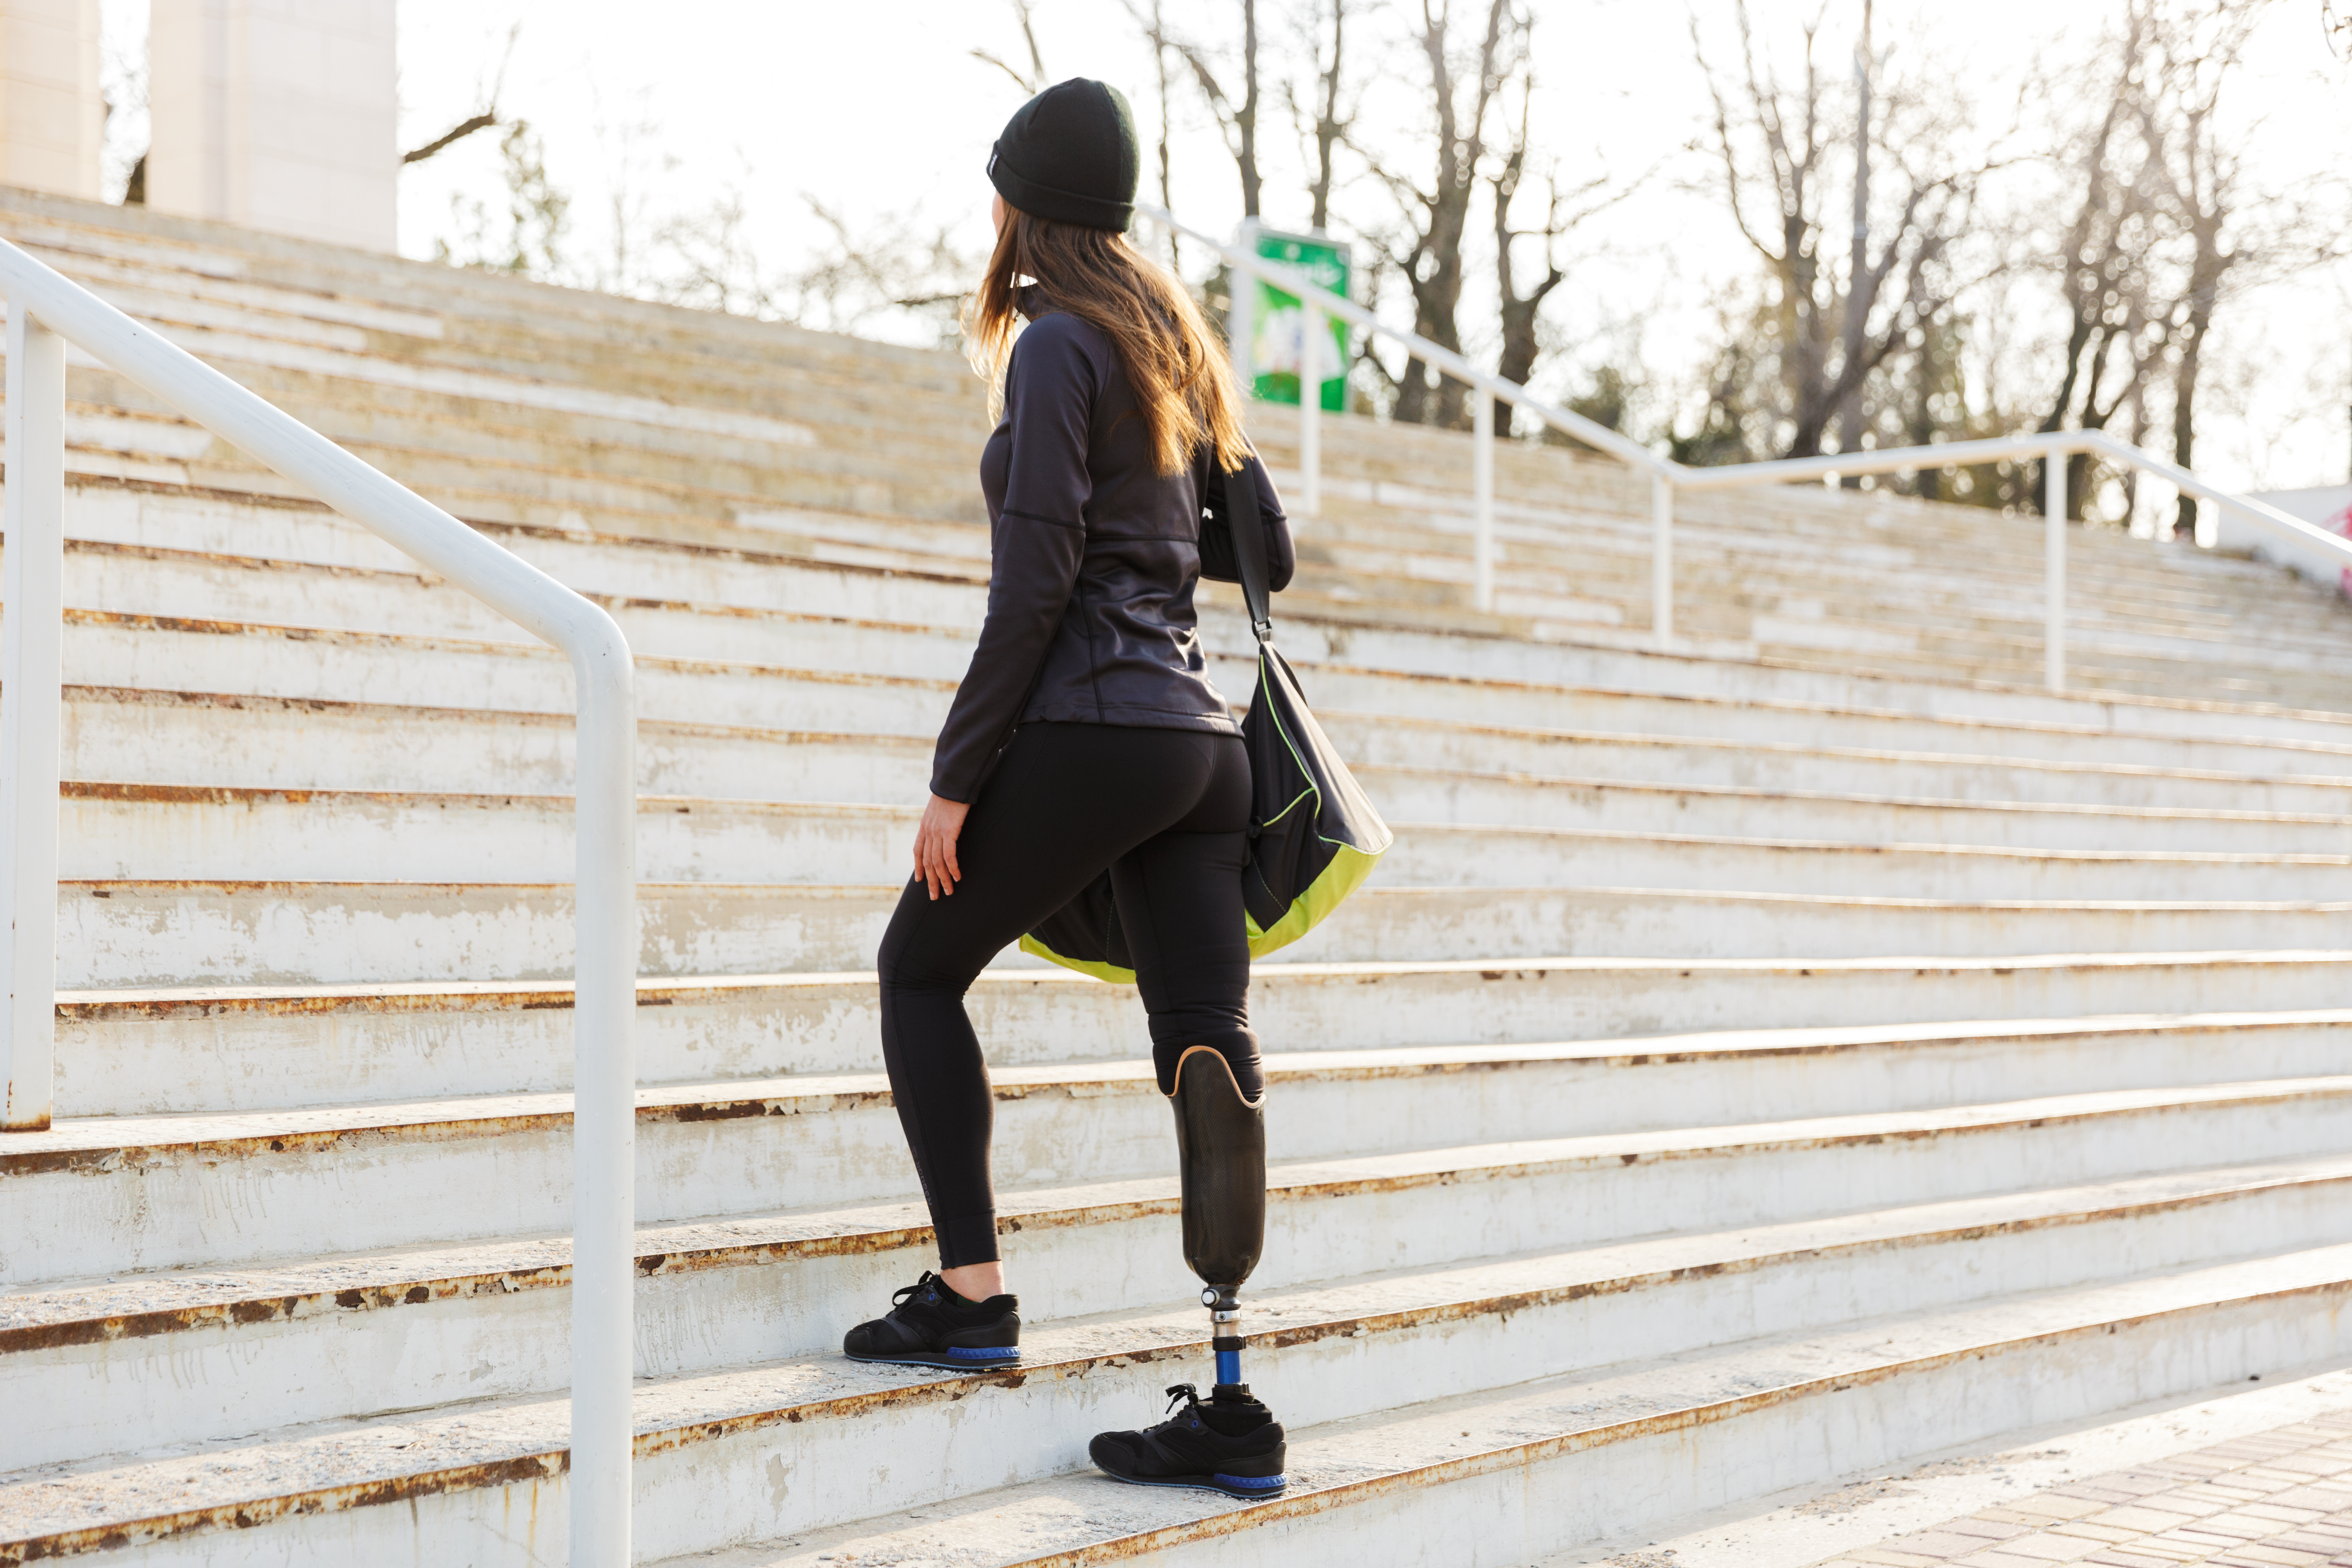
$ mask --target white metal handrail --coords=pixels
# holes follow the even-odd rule
[[[1590,418],[1557,407],[1425,338],[1382,321],[1368,308],[1316,284],[1297,269],[1214,237],[1151,204],[1138,203],[1138,215],[1215,250],[1228,264],[1300,299],[1303,314],[1300,437],[1302,516],[1317,515],[1320,498],[1320,399],[1308,394],[1304,355],[1318,331],[1320,315],[1329,313],[1388,339],[1473,389],[1474,604],[1484,612],[1494,604],[1493,403],[1500,398],[1651,477],[1652,629],[1660,648],[1674,647],[1673,503],[1675,489],[1716,490],[1822,479],[1826,477],[1924,470],[2001,460],[2044,459],[2044,679],[2052,691],[2063,690],[2065,677],[2065,457],[2085,452],[2137,469],[2235,513],[2278,538],[2315,546],[2352,568],[2352,542],[2259,500],[2211,486],[2188,470],[2099,431],[2066,431],[1698,468],[1666,458]],[[1239,303],[1232,313],[1235,370],[1244,385],[1249,384],[1249,308]]]
[[[9,994],[0,1032],[6,1073],[5,1128],[46,1130],[53,1112],[64,483],[65,344],[69,342],[210,432],[297,483],[569,656],[575,675],[577,723],[572,1435],[569,1476],[572,1563],[624,1568],[630,1557],[633,1357],[635,898],[634,663],[621,629],[606,612],[18,248],[0,239],[0,292],[7,300],[5,546],[0,557],[0,878],[10,917],[0,948]]]

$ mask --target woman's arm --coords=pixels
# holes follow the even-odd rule
[[[1085,329],[1072,317],[1050,312],[1029,326],[1019,340],[1007,370],[1005,405],[1011,446],[1006,491],[993,535],[988,606],[975,651],[938,741],[930,792],[943,801],[969,805],[977,792],[982,773],[1014,725],[1076,584],[1085,543],[1084,509],[1092,493],[1087,458],[1098,377],[1078,335]]]
[[[1200,541],[1202,576],[1217,581],[1234,583],[1240,582],[1222,474],[1215,468],[1213,457],[1204,453],[1195,465],[1195,475],[1208,514],[1202,523]],[[1255,488],[1265,544],[1270,592],[1280,592],[1289,584],[1295,571],[1295,548],[1278,495],[1261,461],[1254,455],[1245,460],[1245,472]]]

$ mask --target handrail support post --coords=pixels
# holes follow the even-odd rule
[[[575,890],[573,1205],[572,1424],[569,1512],[572,1568],[629,1568],[632,1530],[635,1219],[636,1075],[633,1042],[638,938],[635,901],[635,731],[632,669],[625,644],[614,627],[602,647],[575,647],[577,882]]]
[[[1325,316],[1311,294],[1301,298],[1299,463],[1301,475],[1301,515],[1311,519],[1320,513],[1320,427],[1321,378],[1318,374],[1320,335],[1325,329]]]
[[[6,330],[5,546],[0,548],[0,885],[6,898],[5,924],[0,934],[0,963],[7,991],[0,1053],[5,1075],[5,1130],[46,1131],[53,1118],[58,849],[59,810],[64,469],[65,341],[13,299]]]
[[[1494,434],[1495,397],[1490,388],[1474,386],[1474,604],[1478,612],[1488,613],[1494,609],[1495,592],[1494,487],[1495,437]]]
[[[2045,681],[2050,692],[2063,692],[2066,679],[2065,612],[2066,586],[2066,519],[2070,453],[2053,441],[2044,462],[2045,628]]]
[[[1245,401],[1255,395],[1256,368],[1254,363],[1256,311],[1261,274],[1255,256],[1257,220],[1244,218],[1228,262],[1229,295],[1227,318],[1229,359],[1239,395]]]
[[[1673,483],[1664,473],[1654,471],[1651,478],[1653,546],[1652,573],[1652,626],[1658,650],[1670,650],[1674,637]]]

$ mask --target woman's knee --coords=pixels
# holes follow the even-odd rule
[[[919,885],[904,897],[884,933],[877,952],[876,965],[881,991],[887,994],[944,994],[960,998],[976,979],[986,960],[972,962],[950,938],[950,931],[919,900],[923,890]]]

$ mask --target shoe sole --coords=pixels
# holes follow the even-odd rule
[[[952,1358],[915,1354],[897,1356],[861,1355],[845,1352],[846,1359],[865,1364],[902,1365],[927,1369],[965,1372],[996,1370],[1019,1365],[1021,1359],[1019,1351],[1013,1351],[993,1358]]]
[[[1246,1490],[1225,1485],[1210,1477],[1175,1477],[1147,1479],[1119,1474],[1097,1461],[1097,1468],[1105,1475],[1124,1484],[1167,1489],[1209,1490],[1238,1500],[1250,1501],[1265,1500],[1283,1496],[1286,1490],[1286,1480],[1280,1486]]]

